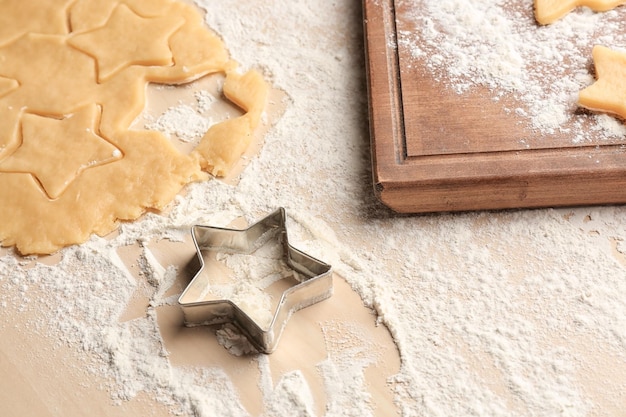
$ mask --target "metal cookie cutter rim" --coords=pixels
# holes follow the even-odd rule
[[[261,220],[245,229],[235,229],[198,225],[192,226],[192,237],[197,253],[199,268],[191,281],[178,299],[184,314],[186,326],[218,324],[231,322],[239,328],[248,339],[260,352],[271,353],[275,350],[287,322],[294,312],[328,298],[333,294],[332,267],[324,262],[310,256],[290,245],[287,234],[285,209],[281,207]],[[241,253],[251,253],[257,248],[256,243],[270,232],[275,233],[282,247],[283,261],[305,278],[300,282],[284,291],[268,327],[264,329],[237,305],[229,300],[208,300],[197,301],[198,297],[191,294],[196,286],[208,287],[208,279],[201,274],[205,265],[202,249],[215,249]]]

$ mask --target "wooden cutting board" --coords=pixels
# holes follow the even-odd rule
[[[516,114],[505,111],[503,102],[494,102],[491,91],[478,89],[462,95],[446,89],[414,58],[398,38],[416,28],[402,18],[403,7],[416,7],[412,3],[389,0],[364,0],[365,35],[370,112],[370,128],[375,191],[384,204],[399,212],[427,212],[626,203],[626,137],[608,141],[590,137],[583,145],[577,144],[565,133],[542,135],[525,128]]]

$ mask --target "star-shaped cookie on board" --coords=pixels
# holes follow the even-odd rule
[[[60,119],[26,113],[21,117],[22,131],[22,142],[20,147],[13,153],[0,162],[0,172],[25,173],[32,174],[37,180],[50,199],[58,198],[69,185],[83,170],[117,160],[122,158],[122,152],[109,142],[97,134],[97,127],[100,113],[97,105],[89,105],[64,118]]]
[[[175,15],[146,18],[138,15],[124,4],[119,4],[114,10],[111,16],[105,25],[93,30],[71,36],[68,40],[68,44],[94,58],[97,62],[99,82],[104,82],[123,69],[134,65],[149,66],[167,66],[172,64],[172,54],[168,41],[172,34],[184,24],[184,20]]]
[[[535,0],[535,17],[538,23],[542,25],[547,25],[553,23],[573,10],[577,7],[588,7],[597,12],[607,11],[621,5],[626,4],[626,0]]]
[[[594,46],[592,54],[593,56],[597,79],[595,83],[579,92],[579,105],[591,110],[612,113],[626,119],[626,53],[615,51],[603,46]]]

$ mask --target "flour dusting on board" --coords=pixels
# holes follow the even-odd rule
[[[578,92],[593,82],[591,50],[594,45],[599,44],[615,49],[626,48],[626,8],[620,8],[604,13],[594,13],[589,9],[581,7],[550,26],[539,26],[535,21],[529,2],[502,0],[443,0],[439,1],[396,2],[403,20],[411,23],[411,30],[398,30],[398,45],[416,59],[416,65],[424,65],[439,81],[461,94],[479,85],[486,86],[492,91],[494,101],[510,94],[521,103],[520,107],[507,109],[527,119],[532,128],[547,134],[567,128],[572,129],[569,133],[575,142],[585,141],[588,124],[581,123],[577,105]],[[606,138],[624,137],[626,130],[622,123],[614,118],[592,117],[596,129]]]

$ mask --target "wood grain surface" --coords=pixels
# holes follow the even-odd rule
[[[566,133],[540,134],[525,127],[514,113],[505,111],[505,102],[496,103],[487,89],[476,89],[462,95],[446,89],[422,66],[418,65],[402,42],[397,42],[399,34],[416,30],[412,23],[402,19],[402,8],[415,6],[390,0],[364,0],[365,33],[374,189],[383,203],[398,212],[429,212],[626,203],[626,137],[611,141],[589,138],[583,145],[575,143]]]

